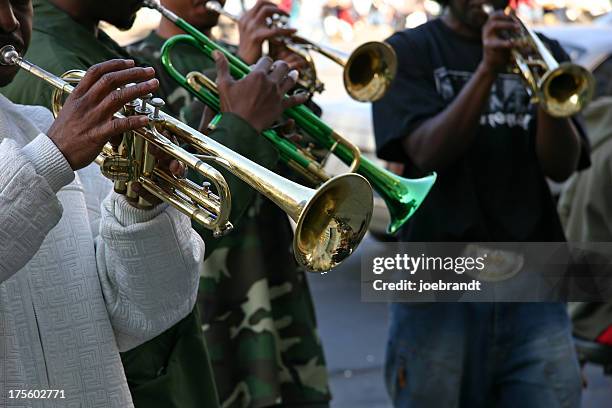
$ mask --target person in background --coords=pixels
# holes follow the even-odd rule
[[[323,349],[317,331],[313,304],[304,272],[296,263],[291,248],[293,233],[286,215],[268,199],[251,191],[249,204],[231,211],[241,220],[233,233],[210,244],[203,270],[200,287],[199,303],[205,337],[209,348],[217,386],[223,406],[236,407],[302,406],[314,407],[327,406],[330,397]],[[268,27],[266,19],[282,11],[270,2],[260,1],[241,18],[239,25],[240,44],[229,49],[250,65],[262,56],[262,42],[281,36],[292,35],[296,30]],[[129,47],[130,52],[161,70],[160,51],[165,40],[182,32],[171,22],[163,18],[160,26],[145,39]],[[220,16],[206,9],[204,2],[195,3],[189,0],[162,0],[163,5],[209,36]],[[175,49],[172,56],[175,66],[183,73],[201,71],[214,78],[214,62],[193,48],[186,46]],[[171,104],[175,114],[180,112],[195,125],[200,123],[201,112],[182,88],[166,75],[161,75],[161,87],[167,95],[185,95]],[[246,143],[241,132],[231,132],[216,140],[239,152],[249,143],[257,148],[244,156],[270,151],[271,146],[263,136]],[[303,65],[300,59],[282,49],[277,49],[274,57],[286,59],[287,65],[284,69],[300,69]],[[278,171],[278,163],[268,163],[269,168]],[[204,238],[209,232],[198,229]]]
[[[141,197],[156,205],[150,210],[139,209],[123,196],[113,192],[113,183],[103,177],[97,164],[91,164],[108,141],[124,132],[147,126],[150,120],[142,115],[115,120],[113,115],[127,103],[156,90],[158,85],[153,68],[137,68],[132,60],[115,59],[91,67],[55,121],[50,111],[39,106],[16,105],[0,95],[0,407],[77,406],[91,408],[124,408],[133,406],[119,353],[133,349],[158,335],[189,314],[195,304],[199,268],[203,258],[204,244],[191,228],[188,217],[142,193]],[[28,0],[0,0],[0,47],[11,45],[22,55],[30,44],[32,25],[32,3]],[[19,70],[17,66],[0,66],[0,87],[10,84]],[[167,168],[177,177],[182,177],[183,169],[177,162],[169,162]],[[134,82],[130,89],[116,89]]]
[[[185,314],[180,322],[153,339],[126,352],[121,355],[132,397],[137,407],[217,407],[218,400],[196,308]],[[25,57],[57,75],[73,69],[86,69],[99,62],[114,58],[127,58],[131,56],[98,28],[99,21],[104,21],[123,29],[129,28],[135,20],[135,13],[142,6],[142,1],[113,0],[104,2],[93,0],[33,0],[34,18],[32,44]],[[238,82],[230,80],[226,71],[222,71],[226,80],[222,82],[221,93],[224,115],[211,137],[223,139],[235,134],[241,143],[241,152],[262,165],[273,165],[278,158],[275,149],[264,142],[257,132],[272,124],[286,107],[301,102],[299,98],[284,99],[285,86],[294,84],[295,77],[268,73],[272,61],[266,58],[256,70],[263,71],[263,75],[256,74]],[[21,71],[12,83],[0,90],[4,95],[18,103],[30,103],[51,107],[52,87],[26,73]],[[160,262],[165,268],[169,277],[178,272],[175,263]],[[238,204],[249,200],[240,198],[241,190],[232,189],[232,202]],[[231,187],[239,184],[230,178]],[[215,242],[210,238],[211,248]],[[158,255],[150,259],[159,259]]]
[[[604,96],[592,102],[583,113],[591,144],[592,158],[592,167],[574,175],[565,185],[558,204],[558,211],[568,239],[573,242],[612,242],[612,198],[609,192],[612,185],[612,97]],[[612,347],[612,303],[575,303],[570,305],[574,336]]]
[[[574,119],[556,119],[532,104],[521,77],[508,71],[514,42],[504,35],[519,29],[516,20],[499,10],[488,17],[480,0],[450,0],[445,2],[442,16],[416,28],[396,33],[388,40],[399,57],[399,71],[387,95],[372,106],[378,157],[389,161],[405,163],[405,176],[419,176],[435,170],[439,177],[427,199],[400,234],[401,241],[432,242],[553,242],[566,240],[545,178],[563,181],[578,169],[588,166],[588,142]],[[385,375],[388,390],[395,407],[579,407],[581,393],[581,380],[565,305],[561,303],[449,303],[416,304],[399,303],[391,305],[391,318]],[[542,38],[559,61],[569,59],[557,42]],[[506,7],[507,1],[497,1],[499,8]]]

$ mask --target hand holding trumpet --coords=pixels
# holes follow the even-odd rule
[[[278,15],[287,15],[276,5],[268,1],[260,0],[239,19],[238,24],[240,39],[238,54],[246,63],[250,65],[256,63],[262,55],[262,46],[265,41],[280,37],[290,37],[297,32],[295,29],[274,25],[268,23],[273,16]]]
[[[155,77],[155,69],[136,67],[133,60],[112,60],[92,66],[67,99],[48,133],[49,138],[53,141],[75,171],[85,167],[95,160],[107,142],[119,142],[124,133],[142,128],[149,124],[149,118],[145,115],[136,115],[118,118],[114,115],[129,102],[147,96],[158,89],[159,83]],[[157,166],[180,178],[184,176],[185,168],[181,163],[158,150],[152,149],[151,152],[158,162]],[[161,203],[159,199],[141,187],[140,183],[135,182],[130,185],[132,192],[137,195],[129,203],[137,202],[139,197],[154,205]],[[84,116],[77,113],[83,111],[90,112]]]
[[[227,59],[219,52],[215,52],[214,56],[218,70],[217,83],[221,99],[221,111],[234,113],[248,122],[259,132],[269,127],[280,118],[285,110],[304,103],[309,96],[305,94],[299,94],[285,98],[286,93],[295,86],[298,76],[297,71],[291,71],[287,63],[280,61],[273,62],[269,57],[261,58],[250,74],[237,81],[231,76]]]
[[[482,65],[486,70],[494,73],[498,73],[506,70],[511,61],[511,50],[516,47],[516,43],[508,33],[514,33],[519,32],[520,26],[511,15],[507,15],[503,11],[499,10],[491,13],[482,30],[483,52],[483,56]]]
[[[120,119],[114,118],[115,113],[121,110],[125,104],[156,90],[159,85],[153,68],[138,68],[132,60],[111,60],[91,67],[65,103],[59,115],[48,132],[49,138],[53,141],[75,171],[87,166],[97,157],[105,144],[113,138],[125,132],[137,129],[147,125],[149,121],[146,116],[133,116]],[[135,86],[125,87],[128,83],[136,83]],[[81,115],[84,110],[88,115]]]

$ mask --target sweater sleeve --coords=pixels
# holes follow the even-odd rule
[[[73,181],[74,173],[60,151],[46,135],[42,134],[21,149],[12,139],[4,139],[0,145],[0,283],[8,279],[26,265],[38,250],[49,231],[58,223],[62,215],[62,207],[56,196],[57,190]]]
[[[132,207],[123,196],[113,192],[102,202],[100,232],[96,240],[96,255],[101,285],[120,351],[127,351],[149,340],[163,332],[187,315],[195,305],[199,279],[199,270],[204,256],[204,243],[191,227],[189,218],[163,203],[152,210],[142,210]]]

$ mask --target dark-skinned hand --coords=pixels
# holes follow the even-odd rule
[[[133,60],[111,60],[91,67],[64,104],[62,110],[48,132],[49,138],[53,141],[75,171],[87,166],[93,162],[107,142],[118,143],[123,133],[147,126],[150,120],[147,116],[139,115],[118,119],[113,116],[127,103],[156,91],[159,85],[154,69],[136,67]],[[158,166],[168,171],[177,177],[183,177],[185,170],[182,164],[157,150],[153,150],[154,154],[158,160]],[[133,183],[132,189],[152,204],[157,204],[161,201],[149,193],[137,183]]]
[[[259,132],[273,125],[282,115],[284,111],[292,107],[305,103],[308,98],[308,94],[299,94],[291,96],[286,96],[287,92],[295,86],[298,76],[297,71],[291,71],[287,63],[280,61],[273,62],[269,57],[261,58],[250,74],[238,81],[231,76],[227,59],[220,52],[215,52],[214,56],[218,70],[217,83],[221,99],[221,111],[236,114],[248,122]]]
[[[482,64],[488,70],[495,73],[503,72],[508,66],[510,62],[511,50],[516,46],[515,42],[507,36],[519,30],[519,25],[512,16],[506,14],[502,11],[495,11],[489,17],[482,31],[482,38],[484,47]]]
[[[275,15],[287,15],[272,2],[260,0],[242,16],[238,24],[240,38],[240,42],[238,50],[238,56],[244,60],[249,65],[253,64],[261,58],[262,54],[262,46],[265,41],[280,37],[286,37],[295,34],[296,30],[287,28],[272,26],[268,26],[268,19]]]
[[[65,157],[74,171],[78,170],[92,163],[110,139],[128,131],[137,129],[147,125],[150,120],[145,116],[133,116],[122,119],[115,119],[114,114],[119,111],[126,103],[157,90],[159,84],[153,68],[138,68],[132,60],[111,60],[91,67],[70,96],[67,99],[58,117],[50,128],[48,135]],[[134,86],[124,87],[134,82]]]
[[[286,46],[283,41],[273,40],[275,41],[270,41],[270,57],[276,60],[283,60],[288,64],[290,69],[300,72],[310,67],[309,66],[308,62],[300,55],[290,50]]]

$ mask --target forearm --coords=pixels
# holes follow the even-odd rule
[[[189,219],[163,204],[150,211],[140,210],[130,206],[123,196],[112,193],[102,204],[102,217],[96,251],[98,271],[104,296],[120,350],[128,350],[158,335],[186,316],[193,308],[197,294],[199,271],[203,257],[204,247],[202,240],[191,228]]]
[[[62,215],[62,208],[55,194],[60,188],[72,181],[74,174],[60,152],[45,135],[41,135],[22,149],[11,139],[4,139],[0,145],[0,283],[8,279],[22,268],[36,253],[48,233],[59,221]]]
[[[537,113],[538,117],[537,119],[538,125],[536,136],[536,152],[542,169],[545,175],[555,181],[561,182],[567,179],[577,168],[581,150],[580,138],[575,127],[569,119],[555,118],[547,114],[540,108]]]
[[[474,139],[483,109],[488,100],[491,88],[496,78],[496,74],[480,65],[472,77],[464,87],[454,101],[442,112],[426,121],[405,138],[403,143],[405,151],[417,167],[424,171],[438,171],[451,164],[466,151]]]

